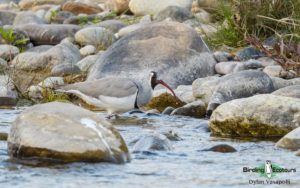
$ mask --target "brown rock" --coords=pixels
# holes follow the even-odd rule
[[[122,13],[128,10],[129,8],[129,4],[130,0],[109,0],[106,2],[106,6],[111,10],[116,12],[117,13]]]
[[[102,10],[100,7],[96,6],[94,6],[78,2],[67,2],[62,6],[62,10],[64,11],[68,11],[73,13],[73,14],[77,15],[82,13],[90,15],[91,14],[96,14],[103,11]]]

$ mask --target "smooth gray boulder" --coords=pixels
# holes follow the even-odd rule
[[[300,85],[293,85],[285,87],[284,87],[273,92],[272,94],[276,95],[281,96],[291,97],[298,98],[300,99]]]
[[[29,108],[22,112],[12,124],[8,138],[8,152],[11,158],[15,159],[24,163],[34,164],[46,162],[84,162],[104,162],[123,163],[130,160],[127,147],[121,136],[116,129],[112,127],[109,123],[98,116],[97,114],[69,103],[53,102],[52,103],[40,104]]]
[[[219,105],[232,100],[240,98],[244,98],[252,96],[258,94],[270,93],[274,91],[274,88],[272,80],[270,77],[261,71],[253,70],[247,70],[243,71],[222,77],[217,88],[212,95],[208,105],[207,112],[209,116]]]
[[[288,97],[278,96],[270,94],[260,94],[262,95],[257,95],[247,98],[233,100],[222,104],[213,112],[210,118],[209,127],[213,134],[219,136],[240,137],[244,138],[248,137],[263,138],[277,138],[285,135],[300,125],[300,99]]]
[[[172,111],[171,115],[187,116],[189,117],[200,118],[204,118],[206,114],[206,108],[205,103],[199,100],[189,103]]]
[[[124,23],[118,20],[106,20],[101,22],[100,22],[96,24],[92,25],[93,26],[101,27],[111,31],[113,33],[117,33],[118,31],[126,26]]]
[[[45,22],[44,20],[40,18],[32,12],[19,12],[16,16],[13,23],[14,26],[22,25],[27,24],[44,24]]]
[[[216,62],[205,43],[195,30],[183,24],[175,22],[159,22],[157,23],[149,24],[123,37],[116,42],[106,51],[103,54],[92,68],[88,76],[88,80],[98,79],[99,78],[108,76],[118,76],[131,77],[135,79],[141,79],[152,70],[158,72],[159,77],[165,81],[173,87],[177,87],[179,85],[190,85],[196,78],[209,76],[214,74],[214,67]]]
[[[150,135],[144,136],[138,140],[134,146],[133,147],[133,151],[134,153],[138,152],[149,151],[168,151],[172,149],[170,142],[166,136],[161,134],[152,134],[154,135]]]

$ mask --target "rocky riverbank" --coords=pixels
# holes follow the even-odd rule
[[[223,137],[262,138],[282,138],[275,146],[297,150],[299,136],[297,132],[300,121],[300,108],[299,93],[300,79],[295,71],[286,70],[274,60],[252,46],[246,46],[237,50],[213,52],[203,37],[217,31],[218,26],[211,23],[211,15],[204,7],[214,6],[206,1],[178,0],[151,1],[143,0],[104,0],[90,1],[44,0],[40,1],[30,0],[12,1],[0,0],[0,106],[14,106],[25,99],[37,104],[21,114],[14,123],[8,136],[9,152],[12,158],[23,160],[37,159],[41,161],[51,159],[62,162],[85,161],[104,161],[121,163],[129,161],[129,152],[120,134],[105,120],[96,118],[95,113],[69,103],[82,103],[76,97],[56,92],[57,87],[67,84],[98,79],[110,76],[131,78],[135,80],[141,80],[148,76],[150,71],[156,71],[160,77],[173,88],[178,98],[168,95],[166,89],[156,88],[153,99],[145,107],[144,111],[159,113],[172,116],[186,116],[196,118],[209,118],[209,128],[212,134]],[[166,150],[170,149],[167,136],[157,135],[139,139],[136,148],[156,148]],[[68,103],[51,102],[59,100]],[[49,143],[48,138],[55,139]],[[34,134],[39,137],[30,137]],[[157,142],[162,144],[157,146]]]

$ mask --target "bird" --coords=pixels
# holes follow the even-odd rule
[[[267,160],[265,163],[265,173],[269,179],[270,178],[271,178],[273,170],[272,169],[272,165],[270,160]]]
[[[88,81],[81,82],[73,84],[62,86],[55,91],[73,94],[81,99],[90,105],[95,106],[106,111],[109,115],[108,118],[109,118],[116,114],[121,113],[127,112],[134,109],[139,109],[150,101],[153,95],[153,91],[156,86],[160,84],[170,90],[174,97],[178,98],[175,93],[170,86],[163,81],[158,79],[157,72],[151,71],[148,79],[148,83],[144,81],[136,80],[130,78],[114,77],[108,77],[100,79]]]

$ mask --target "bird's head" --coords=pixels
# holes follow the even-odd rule
[[[150,74],[150,85],[153,90],[154,90],[155,87],[159,84],[163,85],[165,87],[170,90],[173,95],[173,96],[177,97],[175,93],[170,86],[163,81],[164,80],[159,80],[156,72],[155,71],[151,71]]]

